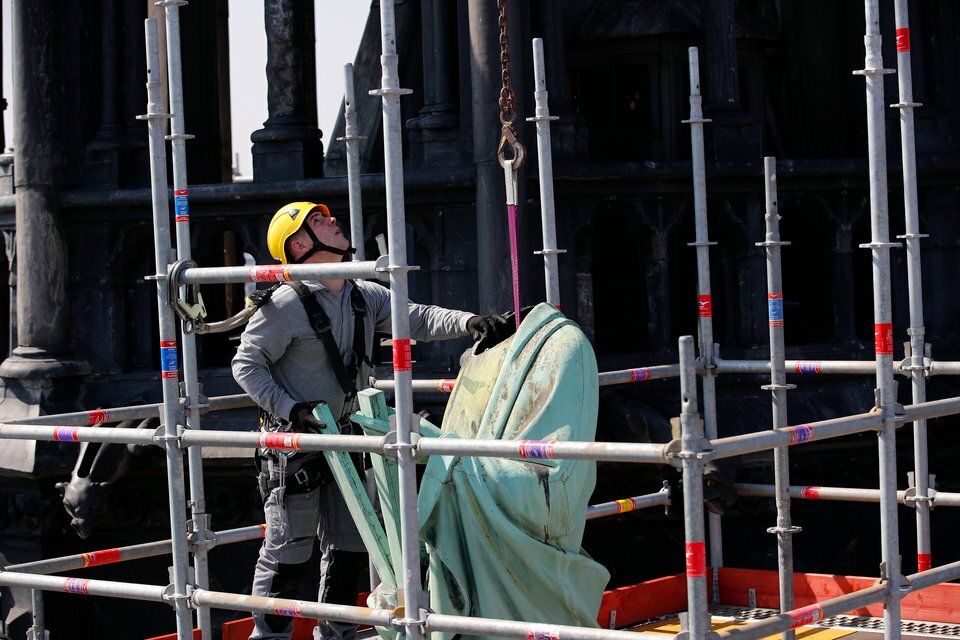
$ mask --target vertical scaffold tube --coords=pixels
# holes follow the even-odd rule
[[[165,9],[167,71],[171,117],[171,134],[166,138],[171,141],[177,256],[179,260],[191,260],[190,224],[186,154],[186,140],[194,137],[185,133],[179,7],[188,3],[183,0],[165,0],[157,4]],[[208,545],[211,540],[209,518],[206,507],[201,447],[190,447],[187,452],[189,475],[191,520],[188,527],[193,538],[194,574],[195,585],[202,589],[209,589]],[[186,428],[201,429],[196,334],[183,332],[181,338],[181,357],[183,365],[183,394],[186,399]],[[212,639],[209,607],[198,608],[197,621],[203,640]]]
[[[897,245],[889,242],[889,218],[887,194],[887,173],[883,94],[883,75],[892,72],[882,68],[881,40],[879,24],[879,0],[865,0],[865,69],[853,73],[865,76],[866,92],[871,218],[871,243],[861,246],[872,250],[876,365],[880,407],[885,420],[879,434],[879,475],[882,560],[884,569],[881,577],[887,581],[888,591],[884,612],[884,635],[887,640],[899,640],[901,636],[901,622],[900,587],[902,580],[900,565],[896,481],[896,424],[893,417],[896,394],[892,365],[893,351],[890,264],[890,249]]]
[[[899,237],[904,239],[906,245],[910,325],[908,329],[910,348],[909,374],[912,382],[912,396],[914,404],[924,402],[926,398],[925,378],[928,367],[925,363],[926,350],[923,307],[920,239],[927,236],[920,234],[914,130],[914,108],[922,105],[913,101],[909,17],[907,0],[895,0],[896,32],[899,90],[899,102],[893,106],[900,110],[901,150],[904,192],[905,234]],[[914,451],[916,528],[917,536],[917,571],[924,571],[932,567],[932,555],[930,537],[930,518],[929,475],[926,419],[914,422]]]
[[[707,606],[707,585],[702,473],[703,422],[698,411],[696,366],[693,339],[690,335],[679,338],[679,355],[681,370],[681,451],[679,455],[682,461],[685,537],[685,546],[688,613],[688,628],[690,640],[703,640],[710,629],[710,618]]]
[[[345,143],[346,151],[350,220],[351,242],[356,250],[354,261],[365,261],[365,252],[363,226],[362,191],[360,185],[360,143],[365,137],[358,135],[355,94],[354,69],[352,63],[347,63],[344,68],[345,85],[344,106],[345,136],[337,139]]]
[[[688,245],[696,248],[698,283],[699,354],[703,361],[703,409],[706,437],[712,439],[718,437],[717,426],[715,379],[716,370],[713,334],[711,284],[710,280],[709,247],[717,243],[708,240],[708,230],[703,125],[711,120],[703,118],[700,84],[698,49],[692,46],[688,49],[690,84],[690,118],[682,122],[690,124],[695,217],[695,242]],[[713,601],[719,601],[719,568],[723,566],[721,521],[719,515],[711,513],[709,518],[710,563],[713,570]]]
[[[785,393],[796,386],[786,384],[785,361],[783,297],[781,259],[781,246],[790,244],[782,241],[780,237],[776,179],[776,159],[767,156],[764,160],[766,241],[756,244],[766,248],[768,295],[768,318],[770,353],[771,383],[761,388],[771,391],[772,409],[772,428],[776,429],[788,426],[787,398]],[[781,612],[789,611],[794,608],[793,568],[793,535],[801,529],[792,525],[790,512],[789,453],[786,447],[774,449],[775,497],[777,513],[777,524],[766,531],[777,535],[780,600]],[[795,632],[791,630],[782,634],[783,640],[793,640]]]
[[[419,430],[419,422],[413,415],[408,296],[408,273],[404,207],[400,96],[411,91],[399,88],[394,9],[393,2],[380,2],[382,49],[381,61],[382,67],[381,89],[370,92],[382,98],[385,164],[385,184],[388,225],[389,268],[390,276],[394,378],[395,382],[396,420],[400,505],[402,565],[403,575],[398,577],[403,589],[404,619],[397,622],[404,625],[406,640],[423,640],[423,599],[420,578],[419,530],[417,504],[416,464],[411,435]]]
[[[538,167],[540,190],[543,250],[534,253],[544,256],[546,302],[559,309],[560,305],[558,262],[558,255],[566,252],[556,248],[556,226],[550,122],[559,118],[549,115],[548,93],[546,87],[546,77],[543,44],[542,38],[534,38],[533,43],[535,89],[535,117],[526,119],[536,123],[538,150]]]
[[[168,307],[164,281],[170,254],[169,210],[167,197],[166,154],[164,135],[164,120],[170,116],[161,112],[162,99],[161,94],[159,45],[156,20],[145,20],[148,101],[146,118],[148,122],[157,286],[163,405],[161,416],[164,430],[163,441],[166,455],[173,566],[173,581],[168,599],[175,608],[178,640],[192,640],[192,620],[188,605],[187,582],[189,566],[185,504],[183,457],[179,445],[179,401],[176,332],[173,310]]]
[[[27,631],[27,640],[45,640],[47,636],[45,629],[43,591],[39,589],[31,589],[32,625]]]

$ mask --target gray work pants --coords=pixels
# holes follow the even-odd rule
[[[366,567],[365,549],[336,483],[330,482],[307,493],[291,493],[285,488],[274,488],[266,498],[264,506],[266,529],[255,570],[251,595],[268,597],[295,598],[298,587],[312,553],[315,536],[319,538],[321,553],[318,601],[328,600],[332,588],[339,592],[350,589],[345,584],[356,584],[358,571]],[[254,629],[249,640],[290,639],[292,619],[283,616],[254,613]],[[314,631],[314,638],[330,640],[351,640],[356,632],[356,625],[332,621],[321,621]],[[280,473],[278,467],[270,472]]]

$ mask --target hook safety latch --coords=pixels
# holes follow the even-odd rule
[[[192,333],[204,324],[207,313],[198,285],[185,285],[186,300],[179,298],[179,278],[186,269],[198,267],[193,260],[180,260],[169,267],[168,272],[167,284],[168,302],[182,321],[182,328],[185,334]]]
[[[511,160],[507,156],[508,152],[512,154],[513,166],[513,171],[518,171],[523,165],[525,158],[525,150],[523,144],[518,140],[510,123],[504,123],[501,132],[497,156],[500,166],[504,167],[506,161]]]

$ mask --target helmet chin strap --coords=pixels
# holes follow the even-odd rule
[[[346,249],[341,249],[333,247],[324,243],[320,242],[312,230],[307,224],[302,227],[305,230],[312,241],[312,247],[299,258],[293,261],[294,264],[299,264],[304,262],[313,255],[321,251],[326,251],[337,255],[344,256],[350,255],[356,253],[356,249],[351,246]]]

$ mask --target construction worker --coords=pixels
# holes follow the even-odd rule
[[[326,403],[343,432],[353,432],[348,417],[353,410],[357,391],[367,386],[374,334],[391,332],[390,290],[373,282],[329,279],[279,286],[257,301],[260,306],[244,331],[232,367],[234,378],[261,408],[261,429],[315,432],[322,426],[311,411],[320,402]],[[252,595],[294,598],[318,536],[321,551],[319,601],[356,605],[359,578],[367,569],[367,556],[356,528],[321,453],[298,452],[289,458],[284,452],[259,451],[258,458],[260,491],[264,499],[266,530],[255,571]],[[266,237],[271,255],[281,263],[336,263],[355,251],[325,205],[298,201],[281,208],[272,218]],[[478,316],[470,313],[410,303],[409,310],[411,338],[423,341],[467,336],[501,339],[512,330],[503,316]],[[254,614],[255,627],[250,639],[290,638],[291,618],[280,615]],[[348,640],[356,634],[355,625],[322,620],[314,632],[315,638]]]

